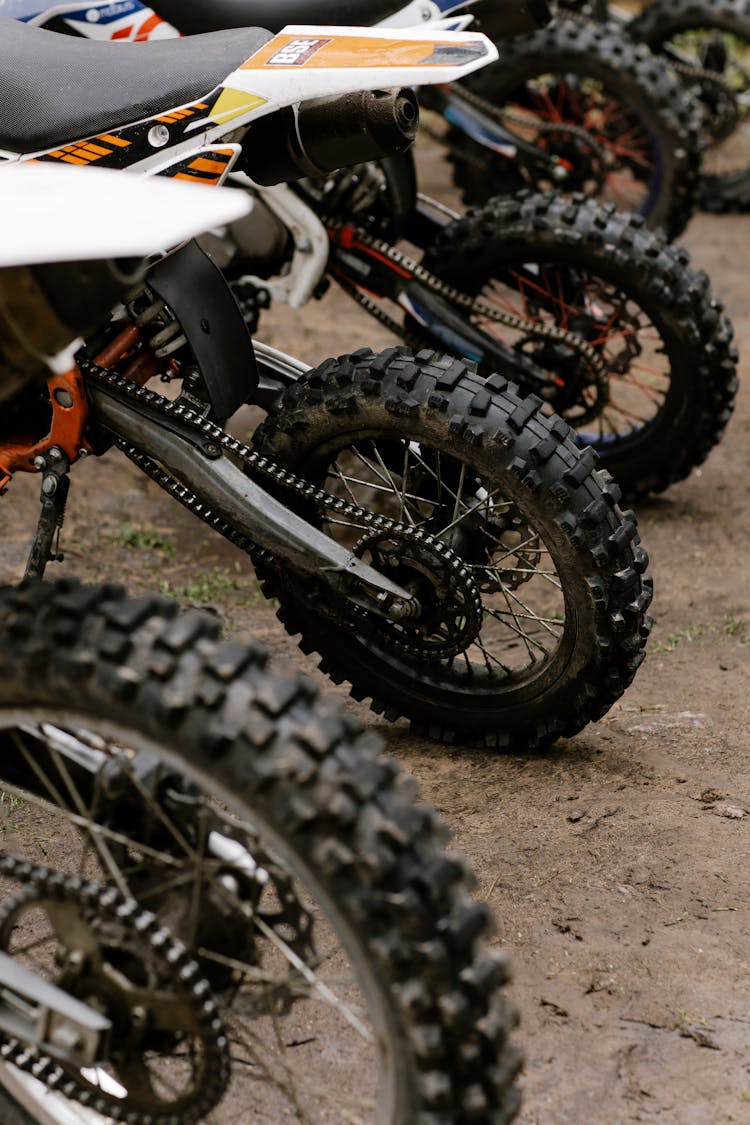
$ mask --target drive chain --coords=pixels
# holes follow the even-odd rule
[[[86,379],[114,394],[119,399],[143,405],[153,414],[162,415],[167,424],[179,423],[202,439],[202,449],[215,447],[217,453],[224,452],[240,462],[244,469],[265,479],[325,513],[350,521],[364,532],[397,538],[434,554],[451,570],[453,581],[464,587],[470,629],[475,636],[481,625],[483,611],[480,592],[462,558],[441,540],[423,530],[370,511],[319,488],[275,463],[178,400],[170,400],[80,356],[77,361]],[[117,444],[133,463],[190,511],[252,557],[255,563],[271,560],[272,554],[256,544],[240,530],[231,525],[189,489],[141,450],[116,435]],[[401,647],[416,656],[423,655],[421,645],[404,640]],[[350,609],[360,614],[368,612],[349,602]],[[452,655],[452,646],[447,645],[445,655]],[[415,610],[419,604],[412,598]]]
[[[456,306],[486,320],[501,324],[525,335],[562,344],[578,354],[589,367],[597,392],[596,405],[597,411],[608,403],[610,386],[608,366],[604,356],[580,336],[556,325],[532,321],[495,307],[481,298],[475,298],[446,283],[386,241],[358,228],[353,229],[343,220],[331,220],[328,228],[333,232],[347,229],[355,240],[399,267],[430,290]],[[399,334],[403,335],[403,326],[398,326]]]

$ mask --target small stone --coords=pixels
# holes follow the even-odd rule
[[[715,814],[730,819],[734,819],[738,820],[743,818],[746,814],[745,810],[732,805],[717,805],[714,810]]]
[[[571,811],[566,818],[568,822],[575,823],[581,820],[588,814],[588,808],[578,808]]]

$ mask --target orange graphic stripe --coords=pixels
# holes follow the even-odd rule
[[[186,173],[180,172],[171,177],[177,180],[182,180],[194,183],[198,183],[213,184],[217,182],[218,177],[213,177],[209,178],[193,175]]]
[[[432,48],[437,46],[456,47],[451,41],[430,42],[384,38],[364,38],[353,36],[336,36],[317,50],[302,64],[288,63],[272,65],[282,69],[294,69],[295,65],[301,65],[307,68],[338,68],[418,66],[431,54]],[[240,69],[254,70],[264,67],[274,55],[293,42],[308,40],[313,44],[315,36],[283,34],[277,36],[243,64]]]
[[[154,14],[140,27],[134,41],[142,41],[147,40],[150,34],[163,20],[159,16]]]
[[[226,167],[226,160],[216,160],[203,157],[199,157],[190,164],[189,168],[197,171],[209,173],[216,175],[221,175]]]
[[[120,147],[129,147],[132,142],[116,135],[104,134],[97,137],[97,140]]]
[[[111,154],[112,149],[103,147],[88,141],[82,148],[83,152],[92,154],[92,158],[97,159],[102,156]]]

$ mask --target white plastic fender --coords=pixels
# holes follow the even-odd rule
[[[249,213],[253,199],[244,191],[216,188],[156,177],[142,178],[111,170],[32,162],[4,164],[0,171],[0,266],[139,256],[165,251],[209,229],[227,224]]]

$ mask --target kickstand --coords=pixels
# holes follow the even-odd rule
[[[51,561],[63,561],[63,555],[59,550],[60,533],[64,519],[69,486],[69,463],[59,449],[52,447],[44,460],[40,499],[41,509],[37,527],[28,558],[25,574],[25,578],[43,578],[47,563]]]

